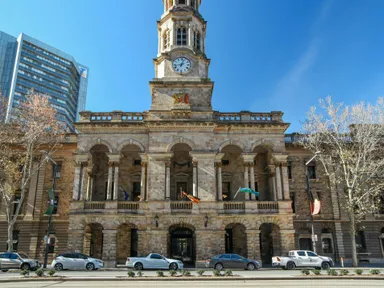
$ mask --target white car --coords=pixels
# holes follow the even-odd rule
[[[23,253],[9,252],[3,252],[5,253],[0,253],[0,269],[2,272],[6,272],[10,269],[32,270],[35,270],[41,267],[41,265],[38,260],[32,259],[30,259],[27,255]]]
[[[288,256],[276,256],[272,258],[272,265],[275,266],[280,267],[285,270],[285,269],[290,270],[294,269],[297,267],[309,267],[320,268],[326,270],[334,266],[333,260],[329,257],[317,255],[317,254],[311,251],[301,250],[293,250],[288,252]]]
[[[134,268],[135,270],[152,269],[165,269],[174,270],[183,269],[183,262],[179,260],[171,259],[165,257],[159,254],[154,253],[150,253],[147,257],[128,257],[126,262],[126,266],[129,268]]]
[[[57,256],[52,262],[52,266],[55,270],[60,271],[65,269],[72,270],[85,269],[90,271],[99,269],[104,268],[104,264],[102,260],[90,257],[84,254],[80,253],[65,253]]]

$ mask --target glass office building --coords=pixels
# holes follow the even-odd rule
[[[79,116],[79,112],[85,110],[85,106],[89,72],[88,67],[79,63],[71,56],[23,33],[17,38],[0,31],[0,87],[2,94],[8,98],[8,103],[7,120],[12,113],[12,108],[18,105],[19,101],[32,89],[36,92],[46,95],[52,104],[58,111],[58,118],[66,123],[71,130],[74,130],[73,123],[77,121]]]

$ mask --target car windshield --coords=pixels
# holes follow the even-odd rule
[[[90,256],[88,256],[84,254],[78,253],[80,254],[78,254],[80,258],[85,259],[86,259]]]
[[[29,259],[28,255],[27,255],[24,253],[18,253],[21,258],[24,259]]]

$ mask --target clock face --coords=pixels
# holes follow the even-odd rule
[[[175,72],[180,73],[185,73],[189,71],[191,67],[191,63],[190,60],[185,57],[177,57],[173,62],[173,68]]]

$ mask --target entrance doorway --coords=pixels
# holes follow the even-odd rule
[[[194,233],[191,229],[185,228],[177,228],[170,232],[171,241],[170,250],[170,258],[174,259],[182,260],[185,265],[194,265],[195,260]]]
[[[279,228],[276,224],[270,223],[263,223],[260,227],[260,252],[262,263],[263,265],[268,264],[272,264],[272,257],[280,255],[280,232]]]

